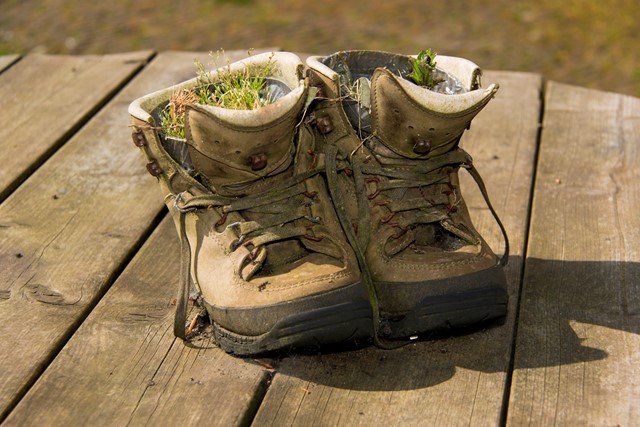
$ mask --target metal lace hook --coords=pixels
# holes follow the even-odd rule
[[[181,192],[176,195],[174,202],[174,209],[183,214],[194,211],[198,208],[195,207],[188,207],[184,208],[179,206],[179,204],[184,202],[183,197],[183,192]]]
[[[228,224],[225,228],[225,230],[236,228],[239,228],[241,223],[238,221],[239,222],[235,222]]]
[[[304,214],[304,218],[313,223],[316,224],[321,222],[321,218],[317,216],[305,215]]]
[[[239,247],[241,246],[244,241],[246,236],[244,235],[240,235],[238,238],[231,243],[231,250],[234,251]]]
[[[237,239],[232,242],[231,245],[231,250],[234,251],[243,243],[246,237],[246,235],[240,234]],[[241,224],[241,222],[234,222],[229,224],[225,227],[225,231],[232,229],[237,229],[238,231]]]

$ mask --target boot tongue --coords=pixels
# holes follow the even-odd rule
[[[371,128],[375,137],[367,141],[367,146],[382,165],[389,167],[411,168],[426,160],[444,154],[455,148],[462,134],[476,114],[487,104],[497,90],[497,86],[493,85],[486,89],[479,89],[453,95],[438,93],[417,85],[395,75],[386,69],[379,68],[374,71],[371,82]],[[445,220],[435,222],[418,224],[409,230],[399,239],[390,239],[384,249],[388,254],[393,255],[402,252],[412,245],[413,251],[452,251],[469,244],[471,238],[461,234],[454,224]],[[447,182],[424,187],[413,187],[386,191],[386,196],[392,200],[406,200],[423,198],[441,204],[443,196],[449,188]],[[402,212],[409,224],[414,211]]]
[[[219,194],[232,196],[251,194],[265,189],[265,178],[278,175],[291,168],[294,150],[294,136],[299,116],[305,104],[307,89],[306,85],[301,85],[272,104],[253,110],[231,110],[218,107],[195,104],[187,107],[185,125],[185,134],[190,155],[198,173],[203,176],[205,183]]]
[[[277,186],[280,182],[293,175],[293,158],[295,154],[294,138],[307,97],[308,86],[301,85],[272,104],[253,110],[230,110],[212,106],[192,105],[186,109],[185,134],[190,155],[196,170],[211,189],[220,195],[235,197],[261,193]],[[253,260],[243,265],[241,274],[244,280],[249,280],[263,273],[268,275],[271,270],[280,268],[292,259],[300,259],[306,252],[296,239],[271,243],[258,248]],[[261,210],[255,211],[248,209],[241,212],[243,219],[249,221],[260,221],[266,214]]]
[[[456,144],[459,138],[475,116],[489,101],[497,89],[497,85],[492,85],[485,89],[478,89],[461,94],[449,95],[438,93],[412,83],[395,75],[387,69],[379,68],[374,71],[371,82],[371,114],[372,130],[383,145],[397,155],[410,159],[421,159],[430,158],[447,152]]]

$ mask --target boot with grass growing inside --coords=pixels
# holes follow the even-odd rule
[[[201,297],[212,322],[216,341],[226,351],[240,356],[311,346],[360,342],[370,339],[372,324],[368,293],[361,280],[357,260],[343,233],[321,174],[324,169],[312,132],[304,121],[309,102],[315,95],[302,75],[303,65],[297,56],[287,53],[255,55],[206,74],[201,70],[199,77],[138,99],[130,105],[135,142],[145,155],[149,172],[157,178],[181,239],[181,282],[174,330],[177,336],[184,338],[190,282]],[[248,81],[258,92],[257,98],[245,103],[245,94],[232,93]],[[175,120],[173,126],[160,126],[168,112]],[[180,106],[175,95],[188,100]]]
[[[459,145],[462,133],[498,90],[497,85],[480,88],[480,70],[475,64],[465,59],[425,54],[416,57],[369,51],[346,51],[323,57],[310,57],[307,62],[311,84],[319,89],[321,95],[314,109],[315,136],[327,146],[328,184],[342,226],[359,260],[364,281],[379,322],[375,327],[377,336],[386,339],[414,337],[436,330],[467,326],[505,315],[507,307],[507,289],[503,266],[508,256],[508,242],[503,257],[499,260],[473,226],[459,184],[458,173],[461,168],[469,172],[477,183],[506,240],[506,233],[489,201],[486,189],[469,155]]]

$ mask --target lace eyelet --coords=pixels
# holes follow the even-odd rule
[[[184,201],[184,196],[182,192],[176,195],[174,202],[174,209],[175,209],[180,213],[185,214],[197,210],[197,208],[195,207],[188,207],[184,208],[180,206]]]
[[[222,216],[215,224],[216,228],[217,227],[223,226],[226,221],[228,216],[228,212],[225,212]]]
[[[231,250],[234,251],[244,243],[245,236],[243,235],[241,235],[235,240],[231,243]]]
[[[251,250],[248,256],[252,262],[252,264],[255,260],[258,254],[260,248],[261,247],[257,246],[252,250]]]
[[[313,169],[317,166],[318,160],[318,155],[312,150],[314,149],[309,148],[306,153],[310,156],[312,156],[312,160],[311,163],[308,168],[309,170]]]
[[[400,231],[391,235],[392,238],[397,239],[401,237],[405,234],[406,234],[409,228],[407,226],[406,228],[401,226],[399,223],[392,223],[387,225],[394,227],[399,229]]]
[[[409,228],[401,228],[400,226],[400,231],[390,236],[393,237],[391,238],[397,239],[401,237],[407,233],[408,229]]]
[[[374,199],[380,194],[380,190],[376,190],[374,193],[367,195],[367,197],[369,200],[373,200]]]
[[[386,217],[381,219],[380,222],[380,223],[385,224],[387,224],[390,220],[394,218],[396,214],[396,212],[392,212]]]
[[[380,182],[380,178],[376,177],[369,177],[371,178],[367,178],[363,181],[367,184],[370,183],[378,183]],[[374,199],[380,194],[380,190],[376,188],[376,190],[371,194],[367,195],[367,198],[370,200]]]

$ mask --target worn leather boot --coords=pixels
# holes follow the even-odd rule
[[[473,226],[460,189],[458,174],[460,168],[466,169],[477,182],[506,239],[506,233],[489,202],[485,187],[469,156],[458,144],[464,130],[494,95],[498,87],[480,88],[480,71],[476,65],[465,59],[437,56],[437,71],[443,81],[432,90],[417,85],[410,81],[412,62],[408,56],[368,51],[346,51],[323,57],[311,57],[307,60],[311,85],[318,87],[322,98],[314,108],[315,137],[327,145],[327,165],[334,163],[333,172],[327,175],[330,190],[344,229],[359,259],[364,281],[368,285],[373,308],[378,311],[376,333],[382,339],[414,337],[429,331],[465,326],[505,315],[507,306],[506,281],[502,266],[507,260],[508,242],[504,257],[499,260]]]
[[[195,87],[199,82],[194,79],[136,100],[129,106],[134,130],[133,138],[146,157],[148,171],[157,178],[181,239],[182,251],[181,287],[174,330],[177,336],[185,338],[186,309],[191,279],[201,295],[213,325],[216,341],[227,352],[244,355],[324,344],[368,340],[372,333],[371,310],[367,292],[361,280],[357,261],[343,234],[321,174],[323,170],[311,131],[302,121],[313,92],[302,75],[303,65],[297,56],[286,52],[254,56],[210,73],[210,80],[214,86],[220,73],[241,71],[249,67],[268,67],[267,88],[277,100],[269,105],[250,110],[235,110],[193,103],[186,106],[185,141],[168,139],[158,127],[159,115],[173,92]]]

